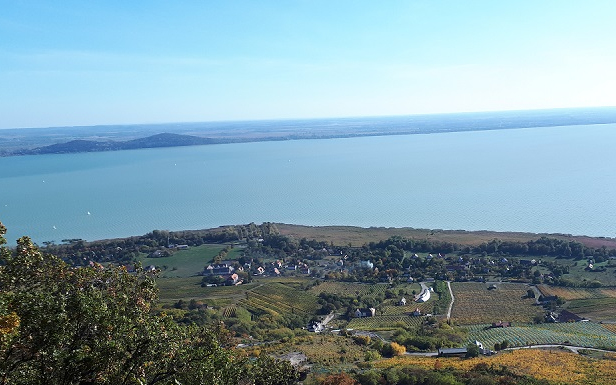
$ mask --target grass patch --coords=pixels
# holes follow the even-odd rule
[[[246,292],[259,284],[253,283],[244,285],[234,286],[206,287],[201,287],[201,277],[184,277],[182,278],[159,278],[156,283],[159,289],[159,298],[163,304],[173,303],[181,299],[186,301],[192,299],[200,300],[212,306],[224,306],[235,303],[246,297]]]
[[[214,244],[207,244],[183,250],[175,251],[171,256],[158,258],[148,258],[142,255],[138,260],[145,266],[154,265],[161,269],[161,277],[171,278],[170,277],[178,278],[194,276],[202,272],[205,267],[208,263],[212,262],[214,258],[226,245]],[[240,255],[242,248],[234,247],[225,259],[237,259]]]

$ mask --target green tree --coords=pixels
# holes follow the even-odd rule
[[[157,293],[153,276],[138,268],[131,274],[121,267],[106,267],[96,264],[89,267],[73,268],[55,256],[42,254],[28,237],[21,237],[14,251],[0,246],[0,384],[224,384],[239,384],[246,380],[260,378],[262,372],[254,372],[246,360],[225,347],[224,330],[221,326],[213,328],[179,325],[170,316],[153,311]],[[268,370],[292,376],[296,373],[285,365],[270,361]],[[4,244],[5,227],[0,223],[0,244]]]
[[[480,353],[479,347],[475,344],[473,343],[467,345],[467,350],[466,357],[469,358],[478,357]]]

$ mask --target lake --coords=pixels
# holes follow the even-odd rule
[[[616,171],[613,148],[616,143],[616,124],[557,127],[338,139],[262,142],[110,152],[0,158],[0,220],[10,229],[7,238],[12,244],[20,235],[29,235],[37,242],[77,238],[89,240],[140,235],[155,229],[177,230],[210,228],[222,225],[269,221],[309,225],[341,225],[540,232],[614,237],[616,233]]]

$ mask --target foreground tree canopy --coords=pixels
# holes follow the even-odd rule
[[[225,345],[225,332],[222,326],[207,328],[177,324],[170,316],[152,310],[158,295],[153,276],[138,268],[129,273],[124,267],[105,267],[97,264],[87,267],[73,268],[55,256],[42,254],[28,237],[21,237],[14,250],[0,247],[0,384],[277,384],[294,384],[298,374],[290,364],[264,356],[252,361]],[[6,228],[0,222],[0,246],[5,243]]]

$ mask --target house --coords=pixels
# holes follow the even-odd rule
[[[370,260],[366,260],[364,261],[360,261],[359,265],[361,269],[362,268],[369,269],[373,269],[374,265]]]
[[[376,312],[376,308],[359,308],[354,312],[354,316],[357,318],[370,317],[374,317]]]
[[[238,285],[242,283],[237,273],[236,275],[235,273],[231,275],[226,279],[225,284],[229,286]]]
[[[403,297],[402,297],[399,302],[400,307],[401,306],[405,306],[407,302],[407,300]]]
[[[179,250],[185,250],[189,248],[189,246],[185,244],[180,244],[182,245],[176,245],[176,248]]]
[[[217,264],[213,265],[209,264],[204,270],[203,275],[207,275],[211,274],[218,275],[232,275],[235,269],[231,266],[227,264]]]
[[[558,316],[553,312],[549,312],[545,315],[544,319],[546,323],[554,323],[558,322]]]
[[[446,348],[442,349],[438,349],[438,356],[441,357],[462,357],[466,356],[468,352],[467,348]]]
[[[416,308],[412,314],[414,315],[412,316],[421,316],[422,314],[420,309],[418,308]]]
[[[494,353],[495,352],[489,349],[490,348],[485,348],[483,344],[480,341],[476,340],[475,340],[474,344],[478,347],[480,354],[485,355],[493,355]]]
[[[263,275],[265,273],[265,269],[261,266],[260,266],[255,270],[257,270],[257,274],[259,275]]]
[[[319,333],[323,331],[324,329],[324,327],[322,323],[317,321],[314,321],[309,324],[307,329],[308,329],[309,332]]]
[[[559,316],[558,317],[558,322],[564,323],[569,322],[578,322],[583,320],[583,318],[567,310],[562,310]]]
[[[505,322],[499,321],[500,322],[492,323],[491,328],[505,328],[510,327],[513,325],[509,322]]]

